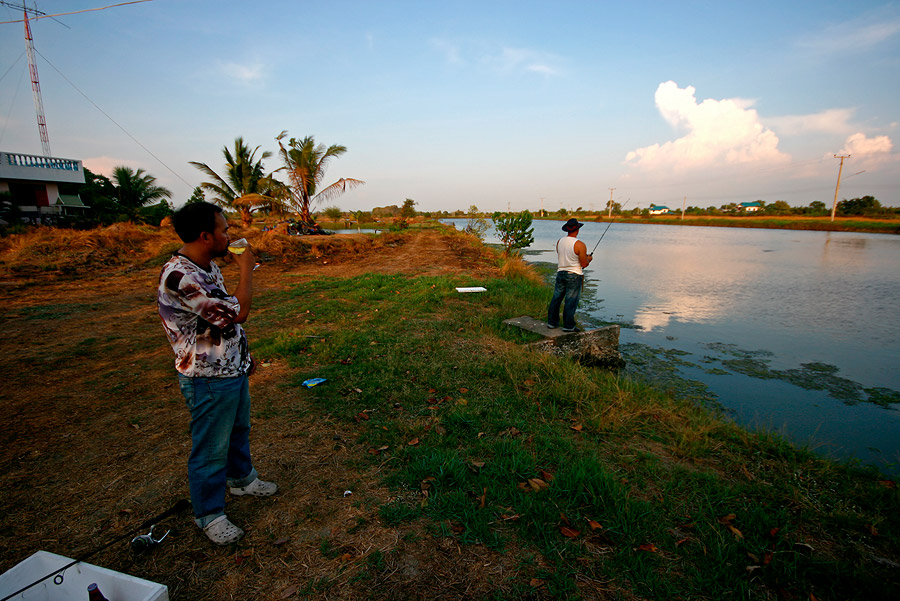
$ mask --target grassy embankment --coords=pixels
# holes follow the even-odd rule
[[[327,377],[326,383],[303,392],[302,402],[287,405],[265,397],[254,399],[255,427],[282,444],[296,433],[272,431],[279,423],[303,416],[339,425],[356,438],[346,469],[380,475],[394,494],[377,508],[381,526],[399,526],[406,536],[484,546],[513,557],[518,569],[488,584],[497,599],[545,598],[664,599],[897,599],[900,586],[900,495],[893,480],[827,462],[772,435],[750,433],[704,410],[632,381],[523,349],[530,336],[501,324],[506,317],[543,314],[548,288],[524,264],[514,261],[506,263],[503,277],[477,280],[467,276],[419,277],[370,273],[348,278],[282,277],[281,285],[259,291],[248,327],[258,359],[291,366],[281,386],[292,394],[307,377]],[[109,228],[85,247],[88,233],[73,233],[60,244],[49,229],[45,238],[3,240],[7,270],[82,272],[99,264],[122,265],[123,257],[133,252],[135,265],[155,271],[174,243],[148,229],[124,226],[126,237]],[[392,550],[369,549],[347,561],[325,541],[319,551],[334,564],[333,575],[294,588],[297,599],[325,594],[334,581],[359,583],[373,599],[399,598],[391,583]],[[297,260],[336,250],[246,231],[274,261],[279,253]],[[260,566],[279,565],[278,546],[256,545]],[[487,252],[467,236],[452,232],[452,244],[466,252]],[[340,252],[371,252],[372,238],[362,239]],[[455,286],[485,285],[486,294],[458,294]],[[226,557],[221,561],[240,571],[240,563]],[[277,595],[283,590],[268,582],[260,583]],[[371,526],[363,520],[352,527],[362,531]],[[129,414],[139,411],[128,398]],[[361,495],[354,503],[373,503]]]
[[[386,479],[399,496],[379,510],[388,525],[423,518],[430,535],[456,538],[461,543],[515,550],[536,576],[533,581],[497,583],[503,598],[517,598],[540,586],[559,598],[577,594],[580,582],[605,582],[628,598],[766,598],[784,594],[806,599],[887,599],[896,597],[900,556],[900,498],[893,482],[826,462],[771,435],[750,433],[708,412],[631,381],[522,349],[526,336],[501,324],[506,317],[543,313],[547,288],[523,268],[493,282],[370,274],[347,280],[317,280],[266,298],[266,319],[257,324],[256,352],[263,358],[287,360],[298,371],[291,387],[312,376],[328,378],[327,384],[309,390],[314,410],[355,426],[371,454],[357,460],[386,465]],[[307,322],[276,332],[271,325],[310,310]],[[454,286],[485,285],[486,295],[459,295]]]
[[[822,231],[847,231],[873,233],[900,234],[900,219],[871,219],[860,217],[838,217],[833,223],[829,217],[779,216],[696,216],[686,215],[683,221],[678,214],[660,216],[644,217],[633,217],[629,215],[620,215],[617,220],[622,223],[635,223],[665,225],[778,229]],[[599,222],[610,221],[605,215],[591,215],[581,219]]]

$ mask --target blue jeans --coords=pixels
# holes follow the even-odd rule
[[[202,528],[214,519],[224,514],[226,486],[243,487],[255,480],[258,475],[251,462],[249,445],[250,413],[249,379],[247,375],[229,378],[191,378],[178,374],[179,384],[191,416],[191,430],[192,448],[188,463],[188,470],[190,493],[196,524]]]
[[[564,300],[563,311],[563,329],[575,329],[575,313],[577,309],[582,289],[583,275],[565,271],[557,271],[553,295],[548,310],[547,324],[556,328],[559,324],[559,309]]]

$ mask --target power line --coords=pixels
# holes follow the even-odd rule
[[[70,80],[44,56],[37,50],[38,55],[43,59],[68,83],[102,114],[108,119],[145,151],[191,189],[195,187],[184,179],[181,175],[176,172],[121,125],[117,122]]]
[[[152,1],[154,0],[132,0],[132,1],[101,7],[63,13],[59,13],[50,15],[24,7],[15,7],[5,2],[1,3],[13,8],[24,9],[39,13],[41,13],[29,20],[34,20],[46,18],[52,18],[60,16],[64,16],[96,11],[105,10],[111,8],[134,4]],[[3,21],[0,24],[23,23],[24,19],[19,20]]]

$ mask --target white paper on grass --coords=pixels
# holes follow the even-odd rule
[[[456,291],[462,293],[486,292],[488,290],[483,287],[456,287]]]

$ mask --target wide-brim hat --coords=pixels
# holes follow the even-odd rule
[[[574,218],[570,218],[562,227],[562,231],[570,232],[575,231],[582,227],[584,224],[579,222]]]

